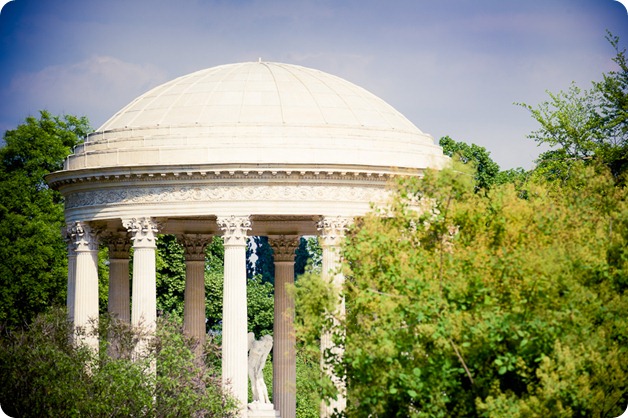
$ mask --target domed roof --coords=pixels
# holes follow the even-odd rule
[[[293,65],[265,62],[250,62],[219,66],[199,71],[167,82],[138,97],[112,117],[87,139],[66,162],[66,170],[112,167],[206,164],[281,164],[381,166],[411,168],[442,167],[446,159],[432,137],[422,132],[390,105],[366,90],[338,77],[320,71]]]

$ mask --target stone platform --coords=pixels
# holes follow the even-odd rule
[[[280,418],[280,413],[274,409],[274,405],[271,403],[263,403],[256,402],[252,403],[248,404],[247,418]]]

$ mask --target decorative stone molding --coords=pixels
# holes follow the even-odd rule
[[[157,238],[156,235],[158,233],[159,225],[155,219],[147,217],[123,219],[122,224],[129,232],[135,248],[147,247],[151,248],[155,247]]]
[[[353,217],[346,217],[338,216],[336,217],[325,217],[317,223],[317,228],[321,234],[322,246],[339,246],[344,236],[346,231],[353,222]]]
[[[251,222],[249,216],[238,216],[233,215],[226,217],[217,217],[217,223],[219,227],[223,232],[224,246],[242,246],[246,245],[247,235],[247,231],[251,229]]]
[[[183,245],[185,252],[184,251],[186,261],[205,261],[205,252],[206,246],[210,243],[212,239],[212,235],[196,234],[180,234],[182,235],[177,235],[178,241]]]
[[[299,245],[299,236],[289,236],[281,235],[279,236],[269,236],[268,239],[270,245],[273,250],[274,255],[273,256],[275,262],[279,262],[283,261],[288,262],[293,262],[296,256],[295,252]]]
[[[311,180],[322,181],[365,181],[375,184],[385,184],[392,178],[399,176],[416,176],[421,174],[422,170],[413,169],[389,168],[378,166],[365,167],[361,166],[347,166],[323,169],[314,169],[310,167],[299,165],[291,167],[282,166],[261,168],[256,164],[248,168],[242,168],[240,163],[238,167],[220,166],[208,166],[187,167],[183,170],[171,166],[165,167],[161,166],[147,167],[142,171],[136,170],[132,173],[127,170],[116,168],[103,168],[95,172],[90,170],[79,175],[75,172],[56,172],[49,175],[46,179],[52,187],[60,187],[71,184],[97,182],[101,184],[132,180],[136,181],[151,182],[164,180],[168,181],[186,179],[198,181],[206,179],[217,180],[244,180],[248,182],[259,181],[278,180],[306,181]]]
[[[98,251],[98,234],[101,230],[94,228],[87,222],[76,221],[67,225],[67,236],[71,246],[75,252],[86,251]]]
[[[67,194],[65,206],[68,209],[105,205],[133,205],[153,203],[172,203],[186,201],[249,201],[253,200],[308,201],[331,201],[370,202],[379,203],[386,202],[390,193],[382,187],[339,185],[298,185],[294,184],[260,185],[249,184],[249,185],[166,186],[160,187],[131,187],[83,191]]]
[[[108,232],[102,236],[101,241],[108,246],[110,259],[128,259],[129,257],[130,246],[131,244],[127,234],[121,233],[112,232]]]

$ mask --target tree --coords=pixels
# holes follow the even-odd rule
[[[218,333],[222,328],[223,287],[224,279],[224,268],[223,264],[224,254],[224,248],[222,238],[215,237],[207,248],[206,269],[205,274],[207,327],[209,331]],[[262,281],[260,276],[255,276],[247,281],[247,299],[248,331],[254,332],[257,337],[268,334],[272,334],[274,313],[274,294],[272,284]]]
[[[306,247],[307,243],[307,239],[304,237],[300,237],[299,245],[295,251],[295,264],[294,268],[295,272],[295,278],[300,275],[302,275],[305,271],[306,265],[309,259],[309,254]]]
[[[602,81],[593,83],[594,89],[599,95],[599,103],[596,114],[600,122],[599,131],[604,140],[600,142],[597,153],[608,166],[613,174],[617,177],[628,170],[628,64],[626,58],[626,50],[619,47],[619,38],[608,31],[606,38],[617,53],[613,60],[619,66],[619,71],[611,71],[603,76]]]
[[[549,145],[550,149],[540,155],[537,161],[536,174],[555,180],[567,178],[574,163],[598,161],[607,166],[617,180],[620,180],[628,165],[628,66],[625,55],[625,49],[619,49],[619,39],[609,32],[607,38],[617,54],[613,60],[620,69],[604,74],[601,82],[592,82],[593,86],[590,90],[581,90],[574,82],[566,92],[548,93],[550,100],[543,102],[536,107],[521,103],[517,104],[528,110],[541,127],[527,136],[540,144]]]
[[[15,129],[4,133],[5,144],[0,151],[0,322],[11,327],[30,323],[34,316],[52,306],[65,304],[67,275],[67,249],[60,232],[64,222],[62,199],[60,193],[47,187],[44,177],[49,173],[61,169],[65,158],[90,130],[87,119],[68,115],[63,117],[53,116],[42,110],[38,118],[29,117]]]
[[[262,283],[269,283],[274,286],[274,279],[275,271],[273,255],[273,251],[269,243],[268,237],[264,236],[254,236],[249,238],[247,249],[247,278],[250,279],[260,275]]]
[[[488,193],[475,193],[471,177],[459,174],[466,169],[460,166],[438,172],[427,171],[424,178],[400,180],[397,196],[384,213],[369,214],[350,231],[343,247],[345,282],[346,317],[334,318],[341,326],[336,328],[320,314],[331,311],[325,304],[329,289],[297,293],[297,314],[305,312],[299,320],[302,341],[315,345],[315,329],[327,325],[342,348],[340,356],[333,351],[325,353],[334,363],[336,375],[346,377],[348,404],[345,415],[358,417],[427,416],[440,417],[619,416],[628,402],[628,328],[624,319],[628,313],[628,210],[626,189],[615,185],[610,172],[580,164],[572,166],[571,175],[565,182],[548,182],[542,177],[526,183],[527,195],[524,200],[511,184],[493,186]],[[296,285],[312,289],[322,286],[304,277]]]
[[[183,318],[186,270],[185,261],[184,250],[183,246],[179,243],[174,235],[161,235],[157,241],[156,272],[157,308],[160,313],[181,319]]]
[[[525,179],[526,173],[522,168],[511,169],[505,171],[501,171],[499,166],[490,156],[490,152],[483,147],[473,144],[470,145],[463,142],[458,142],[446,135],[439,140],[439,144],[443,149],[443,153],[449,157],[456,158],[464,164],[468,164],[474,168],[475,172],[474,176],[476,191],[482,190],[486,191],[496,184],[513,183],[520,183]]]
[[[300,239],[299,246],[295,252],[296,253],[295,262],[295,278],[307,272],[320,272],[322,261],[322,249],[318,240],[318,237],[301,237]]]
[[[439,144],[443,149],[443,153],[450,157],[457,156],[462,163],[466,164],[471,163],[476,172],[475,177],[477,189],[489,189],[491,185],[495,183],[498,174],[500,170],[499,165],[490,158],[490,153],[483,147],[473,144],[469,145],[463,142],[456,142],[447,135],[439,140]]]
[[[186,277],[184,249],[174,235],[162,235],[157,242],[157,308],[162,314],[179,320],[183,319],[185,282]],[[206,248],[205,274],[206,320],[207,331],[219,332],[221,328],[222,320],[224,269],[224,248],[222,238],[216,236]],[[255,332],[257,336],[268,334],[272,334],[274,311],[273,287],[271,283],[262,282],[261,275],[257,275],[247,281],[247,306],[249,330]]]
[[[582,90],[573,83],[567,92],[552,93],[548,92],[551,100],[542,103],[536,108],[523,104],[519,104],[529,110],[533,118],[538,121],[541,126],[539,130],[533,132],[527,136],[540,144],[550,145],[550,150],[543,152],[538,158],[535,172],[551,179],[562,179],[567,177],[574,162],[579,161],[587,161],[592,159],[598,147],[598,134],[599,120],[595,114],[596,102],[596,96],[593,90]]]

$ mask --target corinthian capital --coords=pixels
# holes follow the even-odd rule
[[[123,226],[129,231],[131,242],[132,240],[134,248],[147,247],[155,247],[156,243],[156,235],[158,232],[158,224],[155,219],[148,217],[124,219],[122,221]]]
[[[205,261],[205,249],[207,245],[211,242],[212,237],[211,235],[195,234],[183,234],[177,236],[178,240],[183,246],[185,250],[185,261]]]
[[[321,220],[317,222],[317,228],[321,235],[322,245],[325,246],[339,246],[345,235],[345,233],[348,228],[353,222],[353,218],[338,216],[336,217],[325,217]]]
[[[247,235],[247,231],[251,229],[251,222],[248,216],[236,216],[232,215],[227,217],[217,217],[217,223],[219,227],[223,232],[224,245],[246,245]]]
[[[67,238],[74,251],[98,251],[98,234],[99,230],[91,227],[88,222],[75,221],[75,222],[66,224]]]
[[[294,261],[295,257],[295,251],[299,245],[299,236],[286,236],[282,235],[280,236],[269,236],[268,238],[270,246],[273,250],[275,262],[280,261]]]
[[[109,250],[109,259],[129,259],[130,241],[125,233],[110,232],[103,235],[101,239],[103,243],[107,245]]]

